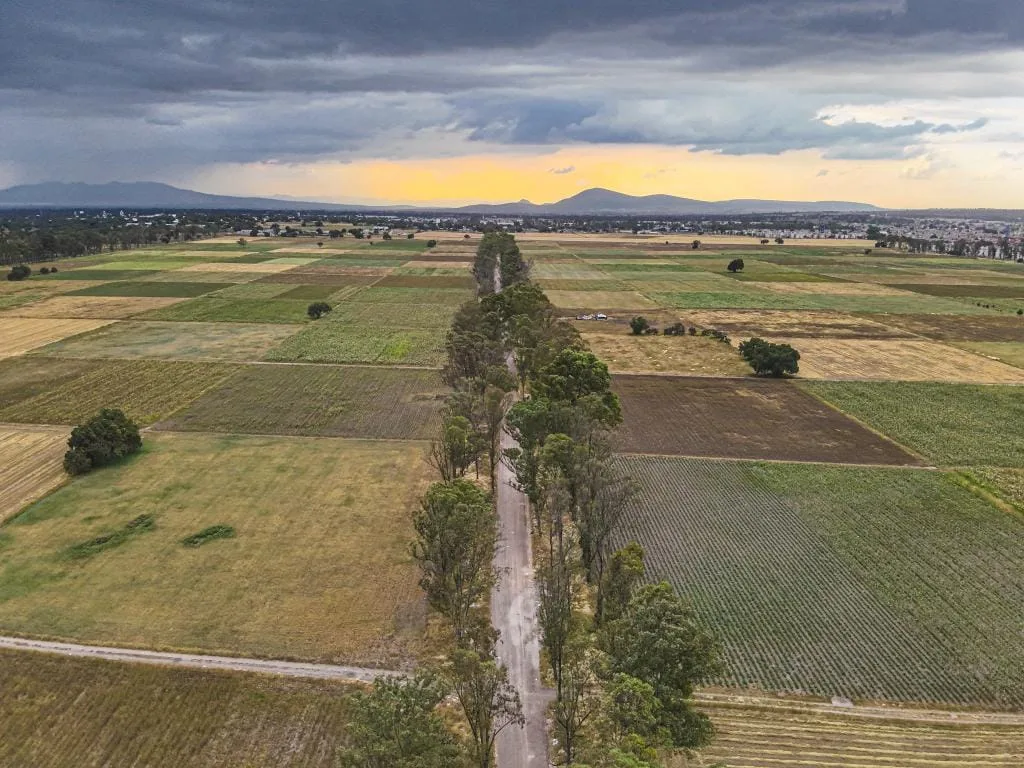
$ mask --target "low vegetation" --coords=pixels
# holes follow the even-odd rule
[[[308,317],[313,320],[319,320],[319,319],[332,311],[331,305],[325,302],[319,301],[309,305],[306,312]]]
[[[181,543],[186,547],[195,548],[218,539],[234,538],[236,534],[235,528],[229,525],[217,524],[206,528],[196,533],[184,538]]]
[[[149,514],[143,514],[133,519],[117,530],[71,546],[67,551],[68,556],[74,559],[84,559],[121,545],[136,535],[152,530],[155,526],[155,521],[153,516]]]

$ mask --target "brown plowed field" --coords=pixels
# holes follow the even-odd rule
[[[892,327],[940,341],[1017,341],[1024,342],[1024,317],[1012,315],[920,315],[909,314],[905,315],[872,315],[873,318]]]
[[[913,465],[921,462],[895,445],[784,381],[740,380],[654,376],[614,376],[613,389],[621,399],[624,422],[615,435],[616,450],[625,453],[863,464]]]
[[[1007,281],[1000,285],[984,284],[894,284],[890,287],[928,295],[944,297],[966,297],[1019,298],[1024,297],[1024,280],[1011,282]]]
[[[0,431],[0,523],[19,512],[23,507],[41,497],[61,483],[66,478],[62,463],[69,431],[58,428],[14,428],[2,427]]]

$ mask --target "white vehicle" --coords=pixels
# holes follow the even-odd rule
[[[608,318],[607,314],[602,313],[598,313],[597,315],[596,313],[596,319],[599,320],[607,320]]]

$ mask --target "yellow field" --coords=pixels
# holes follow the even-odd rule
[[[912,295],[905,291],[878,284],[845,282],[838,283],[826,282],[766,282],[758,285],[763,289],[785,294],[841,295],[868,296]]]
[[[956,342],[955,345],[973,353],[1020,368],[1024,368],[1024,342]]]
[[[842,339],[801,338],[782,340],[793,345],[801,354],[800,377],[814,379],[850,379],[957,382],[965,383],[1024,384],[1024,370],[938,343],[920,340],[888,339],[881,340],[863,339]]]
[[[473,266],[470,262],[460,261],[420,261],[415,260],[404,263],[402,266],[408,268],[431,268],[460,269],[469,272]]]
[[[297,265],[291,264],[269,263],[257,263],[216,262],[218,263],[201,263],[190,265],[179,270],[181,272],[231,272],[254,273],[279,273],[293,268]]]
[[[0,523],[17,513],[25,506],[46,494],[66,479],[62,464],[70,430],[60,428],[0,426]]]
[[[12,357],[62,339],[108,325],[114,321],[106,320],[14,318],[5,316],[0,324],[0,358]]]
[[[431,473],[422,443],[311,438],[214,436],[201,434],[146,433],[144,453],[124,463],[75,480],[8,523],[0,557],[0,631],[59,637],[90,643],[199,650],[232,654],[383,665],[399,665],[421,651],[426,609],[407,544],[412,537],[411,512]],[[68,547],[120,529],[142,513],[153,514],[155,526],[124,543],[83,560],[68,560]],[[181,539],[217,524],[234,526],[237,535],[192,549],[182,546]]]
[[[36,318],[105,319],[123,319],[147,311],[163,308],[187,300],[183,298],[171,297],[113,297],[91,296],[57,296],[10,310],[7,314],[15,317]]]
[[[637,292],[627,291],[546,291],[547,296],[554,305],[561,308],[585,309],[594,313],[615,310],[654,309],[658,306],[649,299]]]
[[[727,331],[733,337],[743,337],[760,336],[772,339],[798,334],[829,337],[838,336],[901,335],[901,331],[895,331],[884,325],[864,318],[838,313],[815,311],[758,310],[684,310],[679,313],[684,322],[708,328],[716,328]]]
[[[302,253],[317,254],[325,256],[349,254],[352,249],[338,248],[319,248],[314,244],[296,244],[291,246],[274,249],[269,253],[278,253],[289,254]]]
[[[737,768],[1017,768],[1024,763],[1024,717],[1012,715],[989,715],[859,707],[848,710],[827,705],[723,695],[713,696],[698,694],[699,706],[710,716],[718,734],[711,746],[692,759],[681,758],[670,764],[675,768],[706,768],[717,764]]]
[[[750,373],[749,367],[739,356],[735,348],[710,338],[699,337],[633,336],[623,332],[615,334],[592,332],[583,332],[583,338],[593,352],[605,362],[612,373],[658,374],[720,376],[742,376]]]

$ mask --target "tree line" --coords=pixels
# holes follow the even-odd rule
[[[717,645],[668,583],[644,585],[643,550],[636,544],[610,552],[617,528],[637,492],[632,480],[616,467],[609,434],[623,419],[606,365],[587,349],[575,327],[561,319],[543,291],[529,279],[530,270],[511,234],[485,234],[473,265],[478,297],[458,309],[446,338],[447,359],[441,375],[451,390],[429,458],[440,479],[427,490],[412,518],[416,536],[411,548],[429,604],[449,630],[447,661],[437,669],[377,683],[371,692],[360,694],[342,761],[345,766],[492,766],[495,739],[503,729],[523,725],[522,704],[495,652],[497,633],[488,620],[488,598],[497,578],[492,561],[499,531],[495,500],[498,468],[503,461],[530,502],[532,533],[543,545],[535,555],[542,640],[556,699],[551,711],[560,765],[632,768],[660,765],[658,756],[706,743],[712,727],[689,703],[694,685],[717,669]],[[437,707],[448,695],[458,701],[468,736],[459,739],[446,727]],[[501,438],[506,429],[517,447],[503,450]]]

